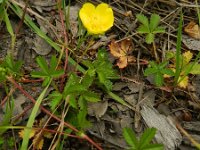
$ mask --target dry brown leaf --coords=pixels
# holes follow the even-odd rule
[[[124,40],[123,40],[119,42],[118,43],[113,40],[109,46],[110,50],[110,53],[115,57],[118,59],[117,64],[118,67],[120,68],[124,68],[129,64],[127,63],[133,62],[137,61],[136,60],[134,56],[130,56],[130,55],[133,50],[133,45],[130,39],[126,39]]]
[[[197,24],[193,21],[191,21],[184,29],[184,30],[187,34],[193,38],[198,39],[200,39],[200,28],[198,24]]]
[[[178,81],[180,81],[178,84],[178,86],[185,89],[188,86],[188,83],[189,81],[188,80],[189,80],[188,76],[184,77],[184,79],[181,80],[181,77],[179,77]],[[180,80],[181,80],[181,81]]]
[[[133,16],[132,11],[128,10],[130,11],[127,11],[123,14],[127,17],[132,17]]]
[[[34,138],[33,140],[33,144],[35,147],[35,149],[40,150],[42,150],[44,142],[44,139],[42,138]]]

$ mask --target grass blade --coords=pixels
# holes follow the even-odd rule
[[[32,129],[31,129],[35,120],[36,115],[39,109],[41,103],[50,84],[51,82],[51,80],[42,92],[36,101],[35,105],[34,106],[30,116],[28,122],[24,131],[24,135],[21,148],[19,149],[22,150],[26,150],[28,146],[29,140],[29,136]]]
[[[180,64],[181,56],[181,48],[182,32],[182,27],[183,17],[182,12],[181,12],[179,24],[177,38],[176,54],[176,69],[175,74],[174,85],[176,86],[178,82],[179,77],[182,69],[182,64]]]

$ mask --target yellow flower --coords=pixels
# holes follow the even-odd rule
[[[110,8],[108,4],[104,3],[99,4],[96,8],[92,3],[85,3],[81,9],[80,10],[79,15],[82,22],[85,27],[90,34],[102,34],[113,26],[114,21],[114,17],[112,9]]]

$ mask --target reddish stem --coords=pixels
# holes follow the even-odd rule
[[[15,88],[12,88],[6,97],[4,97],[4,98],[1,102],[0,107],[4,107],[3,106],[11,95],[12,95],[15,90]]]
[[[63,13],[62,9],[61,8],[61,1],[59,0],[57,0],[59,13],[62,27],[63,31],[64,40],[65,42],[64,41],[65,47],[67,45],[68,41],[67,35],[64,22]],[[64,70],[65,74],[62,76],[60,90],[62,91],[64,86],[65,76],[67,72],[68,58],[68,50],[69,49],[65,48],[65,59]]]
[[[16,82],[12,77],[7,77],[8,81],[10,82],[17,88],[28,98],[35,104],[36,102],[36,100],[26,91],[18,84]],[[40,108],[42,111],[56,120],[60,122],[62,122],[62,120],[56,116],[54,115],[42,106],[40,106]],[[82,137],[85,139],[93,145],[99,150],[102,150],[102,148],[90,138],[86,135]],[[80,131],[70,124],[66,122],[64,122],[64,125],[69,128],[73,130],[74,131],[79,133]]]

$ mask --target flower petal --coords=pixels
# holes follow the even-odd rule
[[[96,13],[99,17],[100,15],[101,27],[103,31],[104,29],[104,32],[113,26],[114,21],[114,17],[112,9],[110,8],[108,4],[104,3],[99,4],[96,8]]]
[[[104,3],[99,4],[95,9],[95,6],[93,4],[89,3],[85,3],[81,9],[79,13],[80,19],[81,19],[83,24],[88,31],[89,33],[94,34],[102,34],[113,26],[114,20],[113,12],[111,8],[110,8],[108,4]]]
[[[82,22],[85,27],[87,28],[91,21],[91,15],[89,14],[94,14],[95,12],[95,6],[93,4],[89,3],[85,3],[79,12],[79,15]]]

